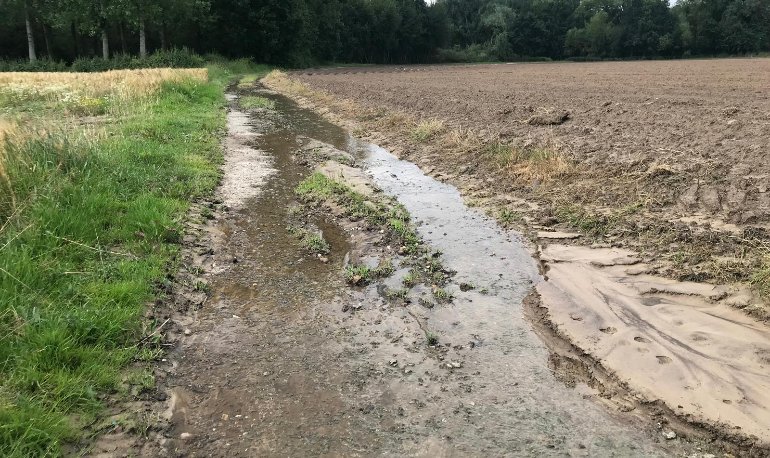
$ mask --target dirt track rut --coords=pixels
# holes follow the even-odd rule
[[[382,149],[352,141],[346,132],[279,95],[259,91],[276,103],[276,112],[251,114],[247,123],[233,96],[224,181],[219,198],[228,205],[214,213],[206,237],[192,255],[205,271],[209,297],[202,306],[175,318],[186,329],[176,350],[168,356],[171,375],[165,382],[171,395],[171,426],[161,447],[170,456],[374,456],[663,456],[693,450],[694,445],[664,438],[665,428],[657,429],[648,420],[613,412],[597,402],[597,393],[585,386],[570,388],[557,380],[548,365],[548,352],[524,318],[521,303],[539,273],[517,235],[498,228],[493,221],[464,206],[456,189],[424,176],[414,165],[398,160]],[[398,267],[393,277],[364,288],[349,288],[344,282],[341,269],[347,260],[391,257],[393,248],[378,244],[362,223],[320,216],[315,222],[332,246],[327,264],[303,253],[285,225],[294,200],[294,187],[311,172],[291,158],[308,136],[340,149],[355,152],[377,186],[399,198],[418,222],[418,231],[427,243],[443,252],[444,263],[457,273],[446,289],[455,297],[451,303],[426,306],[419,299],[430,291],[413,288],[409,304],[395,304],[382,297],[385,286],[396,287],[406,272]],[[438,335],[438,345],[426,343],[426,329]]]

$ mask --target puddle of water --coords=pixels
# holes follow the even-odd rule
[[[418,232],[431,247],[442,252],[445,266],[457,272],[454,281],[472,284],[477,288],[463,293],[456,285],[451,291],[455,297],[453,304],[438,306],[429,312],[427,326],[439,334],[441,342],[472,347],[465,363],[469,371],[477,370],[479,385],[474,390],[474,403],[489,406],[485,415],[499,416],[503,423],[485,422],[485,434],[496,435],[516,444],[512,449],[545,455],[564,453],[579,455],[587,452],[597,456],[637,454],[656,455],[657,446],[635,427],[620,419],[555,379],[547,365],[549,353],[523,316],[522,300],[540,278],[536,265],[519,234],[503,230],[491,219],[465,205],[457,189],[427,176],[414,164],[401,160],[376,145],[360,144],[365,158],[365,169],[386,193],[396,197],[408,210],[418,225]],[[545,434],[550,441],[542,441]]]
[[[230,111],[231,127],[243,127],[244,132],[238,135],[246,139],[241,149],[248,148],[255,152],[245,155],[248,161],[240,166],[249,169],[248,173],[237,178],[231,187],[223,186],[224,195],[242,195],[250,192],[257,195],[248,199],[234,212],[236,217],[223,220],[220,228],[228,237],[228,243],[237,246],[238,263],[230,268],[227,275],[219,276],[213,287],[216,299],[230,302],[247,299],[249,309],[277,306],[287,306],[332,298],[343,285],[339,280],[337,272],[343,256],[350,249],[347,239],[340,227],[321,218],[311,222],[321,229],[332,250],[329,264],[324,264],[303,252],[296,237],[287,230],[289,208],[296,200],[294,189],[310,172],[307,168],[296,163],[292,158],[293,152],[302,145],[300,136],[317,136],[339,148],[346,148],[350,139],[341,129],[301,109],[287,98],[279,95],[263,94],[275,102],[276,110],[264,122],[262,114],[249,116],[235,109]],[[263,161],[254,163],[255,154],[269,157],[270,175],[256,177]]]

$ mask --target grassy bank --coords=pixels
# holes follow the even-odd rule
[[[183,218],[190,202],[210,193],[219,181],[220,137],[225,128],[223,90],[233,71],[219,64],[210,69],[210,80],[199,74],[180,74],[170,69],[164,76],[145,70],[136,77],[129,72],[125,75],[131,82],[78,85],[41,76],[34,85],[9,82],[0,85],[0,136],[6,137],[0,155],[0,456],[35,456],[58,455],[80,439],[83,429],[98,419],[106,398],[129,392],[131,383],[151,383],[144,374],[130,374],[124,369],[133,362],[157,358],[159,354],[145,339],[157,324],[144,321],[142,312],[158,295],[179,250]],[[88,78],[110,79],[109,72]],[[98,93],[88,93],[92,87],[102,87]]]

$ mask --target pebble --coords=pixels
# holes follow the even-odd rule
[[[665,433],[664,436],[667,440],[671,440],[676,439],[677,435],[674,431],[669,431]]]
[[[185,336],[188,336],[192,334],[192,331],[189,329],[184,329],[184,331],[183,331]]]
[[[179,437],[181,438],[179,439],[185,440],[190,439],[192,436],[192,434],[187,432],[183,432],[185,433],[181,433]]]

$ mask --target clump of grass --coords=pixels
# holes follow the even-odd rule
[[[511,146],[500,143],[492,143],[485,147],[484,152],[497,166],[522,179],[529,180],[534,179],[544,181],[565,176],[572,170],[572,164],[555,147],[549,148],[535,148],[517,149]]]
[[[414,141],[421,142],[425,142],[430,140],[445,129],[442,121],[436,120],[432,120],[430,121],[425,121],[418,123],[416,127],[411,132],[411,137]]]
[[[352,285],[363,285],[369,283],[373,277],[372,269],[367,266],[363,265],[350,265],[345,268],[344,273],[347,282]]]
[[[521,216],[517,213],[511,210],[507,209],[501,209],[498,214],[498,218],[501,223],[508,224],[517,221],[521,221]]]
[[[393,237],[406,248],[407,253],[417,253],[421,241],[409,223],[410,219],[409,215],[405,208],[399,204],[388,206],[379,201],[373,201],[354,191],[347,186],[334,180],[319,172],[312,174],[298,185],[295,192],[304,201],[318,204],[327,200],[332,201],[345,209],[347,215],[353,219],[364,219],[374,226],[380,226],[386,228]]]
[[[409,290],[405,288],[393,289],[388,288],[385,292],[385,297],[391,300],[404,300],[407,298]]]
[[[439,302],[447,302],[451,299],[451,295],[445,290],[442,288],[437,287],[433,289],[433,295],[435,299]]]
[[[438,345],[439,341],[439,337],[436,333],[429,331],[426,334],[426,341],[429,346],[434,346]]]
[[[402,280],[402,283],[405,287],[410,288],[414,286],[419,282],[420,276],[419,272],[412,268],[404,277]]]
[[[251,110],[254,109],[264,109],[273,110],[275,107],[275,102],[267,98],[258,96],[244,96],[239,99],[239,103],[242,108]]]
[[[751,276],[751,283],[757,290],[761,296],[766,298],[770,296],[770,264],[766,264],[756,270]]]
[[[579,206],[575,205],[570,205],[556,208],[555,215],[559,220],[565,222],[586,234],[593,236],[603,236],[607,234],[614,224],[614,220],[608,216],[591,213]]]
[[[318,254],[326,254],[330,253],[331,249],[328,243],[321,234],[309,232],[306,232],[304,236],[302,237],[301,242],[304,248],[313,253]]]

